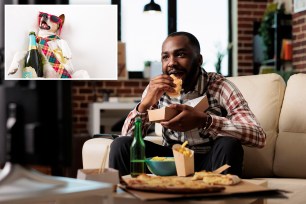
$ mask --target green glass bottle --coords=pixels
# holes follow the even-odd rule
[[[29,49],[26,55],[25,62],[25,66],[22,71],[22,78],[32,78],[43,77],[43,70],[41,65],[40,58],[37,47],[36,38],[35,32],[30,32],[29,35]]]
[[[136,177],[141,174],[144,173],[145,173],[145,144],[142,135],[142,122],[140,118],[136,118],[135,123],[134,134],[134,138],[130,148],[130,165],[131,175],[132,177]]]

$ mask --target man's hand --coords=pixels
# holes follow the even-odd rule
[[[185,132],[193,129],[196,128],[202,127],[205,123],[207,119],[207,114],[203,112],[199,111],[197,111],[193,108],[187,105],[177,104],[173,104],[168,107],[178,110],[180,113],[176,116],[168,121],[161,122],[161,125],[166,128],[176,131],[181,132]]]
[[[146,95],[143,99],[138,108],[139,113],[140,112],[144,112],[148,110],[152,105],[156,104],[163,94],[165,91],[174,92],[175,83],[174,85],[173,80],[169,75],[162,74],[152,79],[151,80],[149,84],[148,90]]]

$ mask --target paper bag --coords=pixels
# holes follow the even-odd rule
[[[77,179],[89,180],[103,182],[108,183],[112,183],[114,188],[114,192],[116,189],[118,183],[119,185],[119,175],[118,170],[110,168],[105,168],[104,171],[105,172],[99,173],[99,169],[79,169],[77,173]]]
[[[176,144],[172,147],[175,163],[178,177],[179,176],[186,176],[190,175],[194,173],[194,151],[192,150],[190,150],[191,154],[191,156],[187,156],[177,151],[181,146],[182,145]]]

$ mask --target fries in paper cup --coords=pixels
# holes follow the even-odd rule
[[[182,145],[178,144],[173,145],[173,148],[172,146],[175,162],[176,168],[178,176],[187,176],[194,173],[194,151],[187,148],[186,147],[187,143],[188,145],[188,141],[185,141]]]

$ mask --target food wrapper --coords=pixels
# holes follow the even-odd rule
[[[175,163],[178,177],[179,176],[186,176],[190,175],[194,173],[194,151],[184,147],[183,148],[187,149],[190,153],[187,155],[182,154],[184,153],[179,152],[179,149],[183,146],[179,144],[175,144],[172,148],[175,161]]]

